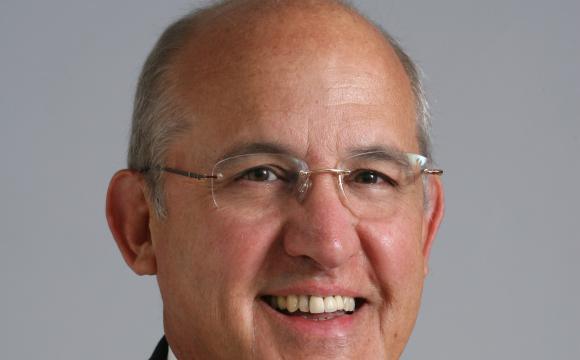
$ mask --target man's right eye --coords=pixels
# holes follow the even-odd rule
[[[243,172],[238,178],[239,179],[252,181],[259,182],[268,182],[275,181],[281,179],[281,176],[276,173],[272,168],[266,167],[254,167]]]

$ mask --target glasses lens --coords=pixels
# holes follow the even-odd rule
[[[419,155],[411,154],[395,155],[385,152],[371,152],[357,155],[346,159],[339,164],[339,168],[351,170],[349,174],[342,178],[342,186],[348,207],[360,218],[380,218],[389,217],[401,204],[414,188],[410,186],[421,172],[421,167],[425,162],[425,158]]]
[[[307,167],[303,162],[290,156],[278,154],[248,154],[232,157],[218,162],[213,169],[213,174],[218,178],[212,181],[212,189],[214,201],[218,208],[229,208],[246,217],[263,216],[269,212],[282,209],[292,194],[297,180],[298,172]]]

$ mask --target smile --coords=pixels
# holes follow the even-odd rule
[[[314,320],[330,320],[343,315],[352,315],[358,308],[364,304],[364,299],[338,295],[332,296],[300,295],[280,296],[268,295],[260,298],[276,311],[285,315],[294,316],[300,316],[307,319]]]

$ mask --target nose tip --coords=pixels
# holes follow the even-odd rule
[[[338,191],[330,176],[323,180],[321,176],[314,185],[311,181],[306,190],[310,189],[306,197],[306,191],[302,193],[303,199],[295,215],[290,218],[284,237],[284,247],[287,254],[294,257],[308,257],[322,269],[330,269],[339,267],[350,259],[357,251],[358,237],[355,230],[356,220],[342,202]]]

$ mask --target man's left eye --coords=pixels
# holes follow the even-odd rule
[[[383,185],[398,186],[397,182],[390,177],[380,172],[372,170],[358,170],[351,173],[349,177],[350,181],[359,184],[378,185],[385,184]]]

